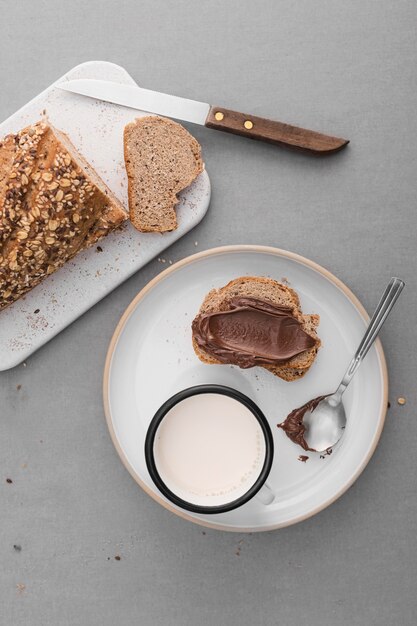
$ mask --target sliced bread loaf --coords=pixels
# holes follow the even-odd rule
[[[289,287],[272,279],[263,277],[252,277],[248,276],[235,279],[222,288],[211,290],[204,299],[198,314],[203,314],[230,310],[230,302],[233,298],[245,296],[271,302],[275,304],[291,308],[294,316],[301,322],[303,330],[315,340],[315,346],[294,357],[284,364],[276,365],[263,365],[263,367],[284,380],[291,381],[301,378],[309,369],[314,361],[321,343],[316,331],[319,321],[319,315],[303,315],[297,293]],[[193,336],[193,346],[196,354],[201,361],[208,364],[217,364],[221,362],[200,348]]]
[[[188,187],[202,171],[204,167],[199,144],[183,126],[171,120],[157,116],[147,116],[136,120],[125,127],[124,134],[124,152],[128,181],[128,192],[130,219],[134,226],[141,232],[163,232],[175,230],[177,226],[175,206],[177,205],[179,192]]]
[[[46,122],[39,122],[22,130],[15,135],[10,135],[0,142],[0,311],[18,299],[82,250],[91,245],[120,225],[127,219],[127,212],[94,170],[77,151],[66,135]]]

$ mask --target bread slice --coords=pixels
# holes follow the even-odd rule
[[[264,368],[286,381],[292,381],[301,378],[309,369],[314,361],[321,343],[316,331],[319,321],[319,315],[302,315],[298,294],[293,289],[272,279],[264,277],[254,277],[248,276],[238,278],[230,282],[225,286],[219,289],[213,289],[206,296],[199,310],[199,314],[203,314],[230,310],[230,299],[240,296],[253,297],[291,308],[295,317],[300,321],[305,332],[309,334],[316,342],[314,346],[289,360],[287,364],[277,365],[263,365]],[[202,349],[193,338],[193,345],[195,353],[202,362],[209,364],[220,364],[220,362]]]
[[[163,232],[175,230],[178,226],[175,208],[179,200],[178,194],[192,183],[203,170],[204,166],[201,155],[200,145],[184,127],[171,120],[156,116],[146,116],[129,123],[124,130],[124,153],[128,182],[128,192],[130,219],[133,225],[141,232]]]
[[[24,129],[15,135],[8,135],[0,144],[0,310],[18,299],[82,250],[93,244],[124,222],[128,216],[124,208],[94,170],[77,151],[66,135],[46,122],[39,122]]]

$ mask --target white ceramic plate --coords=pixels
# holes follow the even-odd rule
[[[99,243],[100,254],[95,246],[81,253],[21,299],[0,313],[0,371],[15,366],[44,344],[162,251],[200,222],[207,210],[210,198],[210,183],[207,172],[203,171],[190,187],[183,192],[177,210],[179,227],[175,231],[162,234],[138,233],[129,222],[119,231],[112,233]],[[0,138],[40,119],[44,110],[55,126],[68,134],[74,144],[93,166],[117,197],[127,206],[127,181],[123,156],[123,128],[129,122],[145,113],[69,93],[55,87],[58,82],[79,78],[98,78],[122,83],[136,84],[123,67],[99,60],[78,65],[6,120],[0,124]]]
[[[294,408],[311,398],[335,389],[365,329],[368,318],[361,304],[345,285],[323,268],[304,258],[282,250],[258,246],[230,246],[199,253],[178,263],[159,275],[141,291],[123,315],[110,344],[104,375],[104,402],[109,429],[118,453],[130,473],[146,492],[165,507],[191,521],[223,530],[240,531],[261,531],[286,526],[313,515],[337,499],[357,478],[371,457],[381,433],[386,412],[388,385],[384,354],[379,340],[370,351],[344,397],[348,420],[344,436],[331,455],[320,459],[320,454],[310,453],[307,463],[297,459],[304,451],[290,441],[276,425]],[[249,396],[258,404],[270,422],[275,442],[275,459],[268,482],[277,494],[274,503],[265,507],[256,498],[239,509],[220,515],[197,515],[180,510],[165,500],[153,484],[147,471],[143,451],[146,429],[155,412],[166,399],[183,388],[202,383],[217,383],[235,387]],[[320,313],[319,333],[323,344],[315,363],[305,377],[295,382],[284,382],[261,368],[241,370],[233,366],[204,365],[195,356],[191,343],[191,323],[207,291],[241,275],[268,276],[278,280],[286,279],[299,294],[304,313]]]

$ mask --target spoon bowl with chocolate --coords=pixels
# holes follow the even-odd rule
[[[339,441],[343,434],[347,420],[342,398],[345,391],[369,350],[397,300],[405,284],[401,279],[392,277],[372,317],[362,340],[338,388],[333,394],[320,396],[310,401],[291,412],[283,423],[279,425],[293,442],[299,445],[305,450],[321,452],[328,451]]]

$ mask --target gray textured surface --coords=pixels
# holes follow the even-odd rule
[[[176,518],[143,494],[123,468],[111,444],[103,418],[101,399],[102,367],[109,339],[123,310],[142,286],[163,268],[156,260],[33,356],[26,365],[0,375],[0,623],[8,625],[226,625],[278,624],[412,626],[417,610],[416,402],[416,233],[417,111],[416,36],[417,5],[414,0],[358,0],[229,2],[157,1],[1,1],[0,33],[0,118],[6,117],[70,67],[87,59],[106,59],[122,64],[144,86],[197,98],[350,137],[351,147],[329,160],[313,160],[264,145],[201,129],[192,129],[202,144],[213,187],[212,206],[203,224],[170,249],[166,256],[175,260],[201,249],[229,243],[262,243],[287,248],[318,261],[346,282],[370,310],[391,273],[407,280],[407,289],[382,334],[389,366],[391,407],[379,448],[361,478],[345,496],[312,520],[277,532],[246,536],[207,531]],[[397,406],[397,396],[407,396],[405,407]]]

